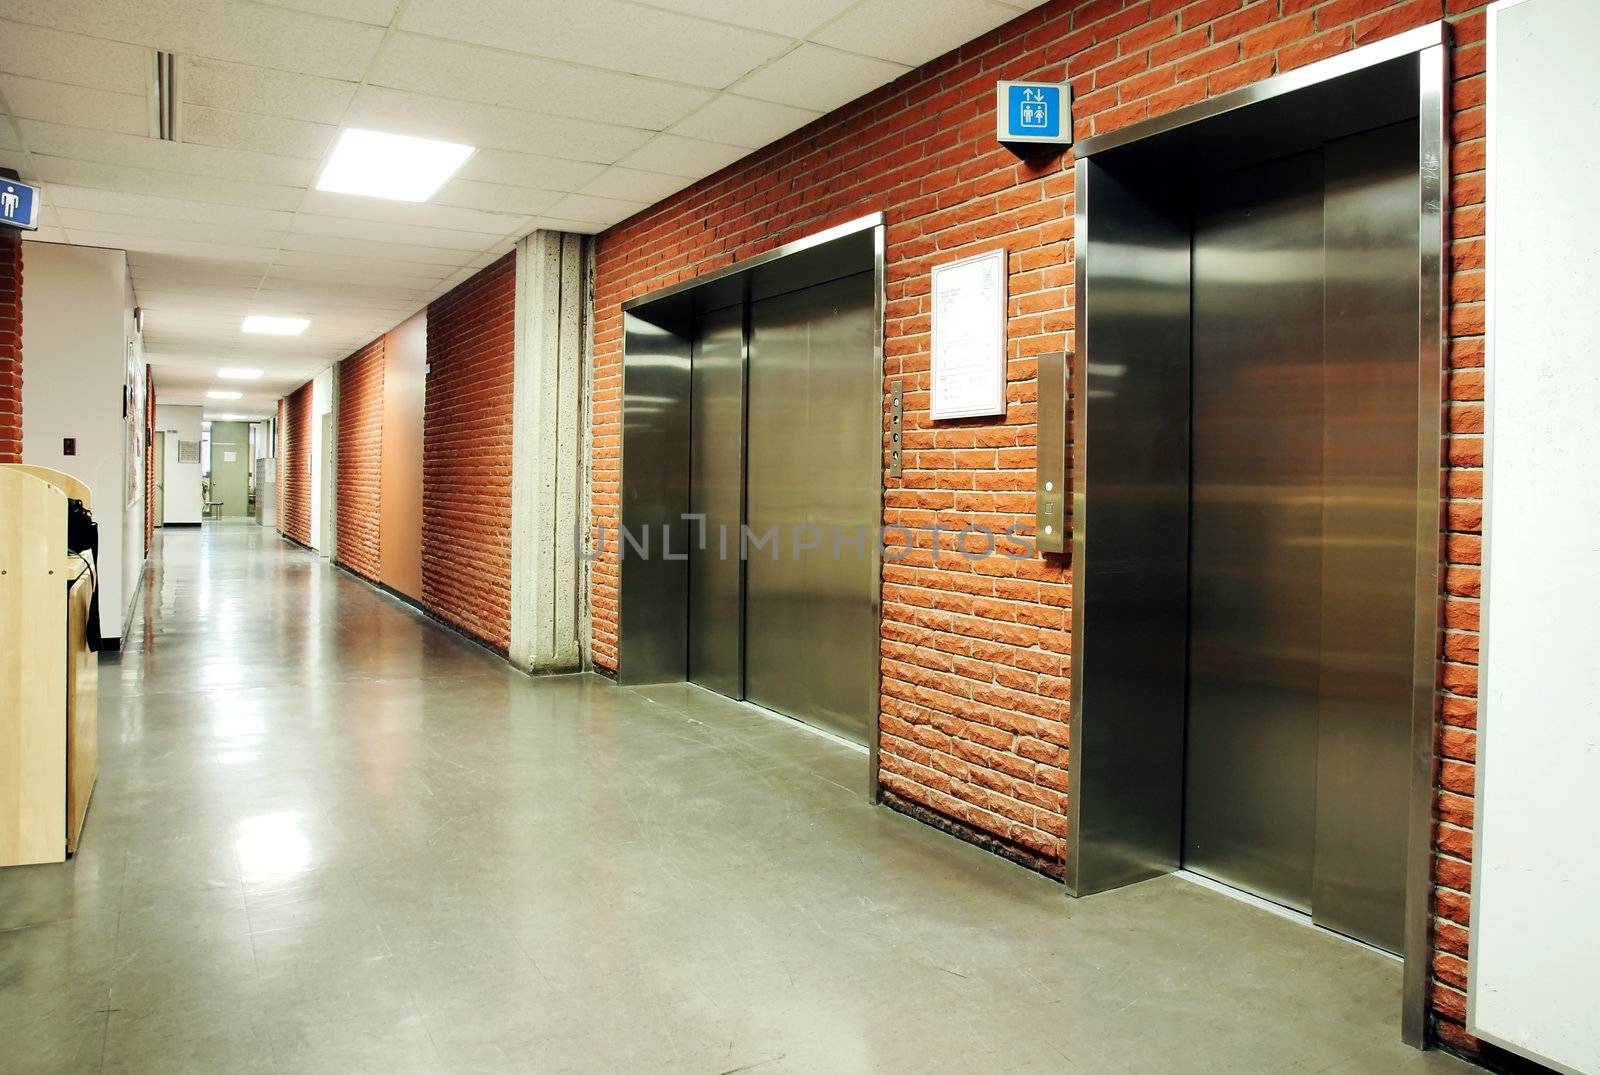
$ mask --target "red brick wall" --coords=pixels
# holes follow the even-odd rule
[[[287,408],[285,399],[280,398],[276,407],[276,419],[274,423],[274,498],[274,525],[278,532],[283,533],[285,500],[282,473],[284,462],[285,440],[284,433],[286,422]]]
[[[308,382],[282,401],[280,408],[279,456],[277,470],[279,501],[277,527],[280,532],[304,545],[310,545],[310,515],[311,481],[309,472],[312,430],[312,384]]]
[[[380,483],[384,404],[385,334],[338,365],[339,411],[337,422],[337,560],[348,569],[376,583],[380,576]]]
[[[23,244],[18,231],[0,228],[0,463],[17,463],[22,461],[22,316]]]
[[[1071,155],[1035,165],[1021,163],[994,142],[994,80],[1069,77],[1075,87],[1077,136],[1102,133],[1443,17],[1454,22],[1451,305],[1450,517],[1449,634],[1443,646],[1434,1004],[1437,1036],[1466,1049],[1474,1045],[1461,1026],[1472,811],[1482,398],[1483,13],[1477,0],[1056,0],[880,89],[604,233],[599,239],[595,307],[593,524],[615,529],[619,521],[621,302],[870,212],[887,213],[886,376],[905,384],[905,472],[886,492],[886,524],[1032,523],[1036,354],[1069,346],[1072,327],[1073,172]],[[982,830],[1022,852],[1059,863],[1065,834],[1070,575],[1061,560],[985,562],[979,571],[949,556],[935,568],[926,554],[884,568],[881,778],[889,793]],[[932,425],[926,416],[930,264],[1002,245],[1010,255],[1009,408],[1005,419]],[[602,670],[617,667],[618,566],[614,541],[592,572],[593,653]]]
[[[429,365],[424,409],[422,578],[424,606],[438,617],[504,653],[509,646],[511,462],[515,256],[509,254],[428,306],[427,356]]]
[[[144,427],[145,447],[144,451],[145,461],[145,550],[149,550],[153,537],[155,510],[155,469],[154,438],[156,402],[151,369],[147,364],[145,376],[145,420]]]

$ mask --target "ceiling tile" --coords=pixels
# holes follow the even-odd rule
[[[367,85],[358,92],[345,125],[458,142],[475,146],[609,163],[639,147],[651,136],[647,131],[466,102],[451,101]]]
[[[536,215],[546,210],[562,197],[562,191],[543,190],[489,183],[482,183],[458,178],[450,182],[434,196],[433,202],[443,206],[457,206],[497,213],[506,213],[525,216]]]
[[[608,226],[625,219],[648,207],[647,203],[600,197],[584,194],[569,194],[562,198],[549,212],[547,216]]]
[[[498,213],[435,203],[410,203],[314,190],[308,193],[301,207],[301,214],[363,220],[401,225],[419,225],[431,229],[448,229],[463,232],[489,234],[498,238],[517,225],[528,213],[514,214]]]
[[[669,134],[662,134],[654,137],[646,146],[617,162],[625,167],[677,175],[694,179],[702,178],[743,157],[749,152],[747,148],[686,138]]]
[[[183,66],[183,96],[186,104],[336,125],[345,114],[356,88],[355,83],[203,58],[189,58]]]
[[[408,261],[389,257],[378,259],[352,254],[321,252],[314,253],[286,248],[279,251],[272,262],[275,267],[294,269],[301,268],[350,275],[362,278],[371,273],[386,272],[416,280],[438,281],[448,275],[457,266]]]
[[[266,248],[181,240],[119,232],[74,229],[67,228],[72,243],[130,251],[143,251],[226,260],[256,260],[271,254],[271,250]]]
[[[129,165],[174,173],[176,177],[207,176],[303,187],[310,185],[317,162],[205,146],[170,142],[139,136],[97,131],[20,119],[22,137],[32,153],[117,165]]]
[[[818,118],[822,113],[724,93],[700,110],[670,128],[672,134],[754,148],[762,147]]]
[[[272,6],[386,27],[392,20],[401,0],[257,0]]]
[[[7,0],[7,15],[16,21],[190,55],[257,64],[270,57],[271,66],[300,73],[359,81],[383,37],[382,28],[237,0]]]
[[[411,0],[399,21],[401,29],[585,64],[594,64],[598,58],[615,70],[720,89],[791,45],[788,38],[611,0]]]
[[[812,36],[815,42],[916,67],[1018,16],[1018,9],[990,0],[865,0]]]
[[[399,33],[385,43],[369,83],[423,94],[655,130],[663,129],[712,98],[713,93],[705,89],[439,39]]]
[[[182,114],[181,135],[184,142],[271,155],[321,161],[337,130],[335,126],[242,112],[227,111],[188,104]]]
[[[906,66],[806,43],[732,87],[735,92],[748,96],[823,112],[829,112],[892,80],[910,69]]]
[[[23,237],[25,241],[47,242],[51,243],[64,244],[69,243],[65,231],[59,227],[48,227],[42,226],[35,231],[26,233]]]
[[[34,177],[46,184],[61,183],[84,187],[186,199],[198,202],[293,211],[303,197],[304,189],[207,176],[174,174],[157,170],[40,155],[36,150],[32,157]]]
[[[141,47],[0,19],[0,40],[4,40],[4,48],[0,50],[0,71],[105,90],[140,95],[147,93],[152,59],[150,51]]]
[[[281,210],[210,204],[186,199],[161,197],[118,191],[101,190],[51,183],[49,190],[52,201],[58,208],[87,210],[155,220],[190,221],[266,229],[287,230],[293,213]]]
[[[414,225],[314,215],[301,212],[295,218],[290,230],[295,234],[345,237],[370,241],[436,248],[447,251],[476,252],[505,233],[487,235]],[[506,231],[514,225],[508,221]]]
[[[149,137],[149,105],[146,97],[11,75],[0,75],[0,92],[13,116],[72,126]]]
[[[687,186],[692,180],[679,176],[612,166],[581,188],[581,193],[641,202],[652,204]]]
[[[574,191],[604,170],[604,164],[493,149],[481,148],[465,163],[457,179],[558,191]]]
[[[159,238],[168,238],[192,242],[206,242],[238,247],[247,246],[273,250],[281,241],[286,229],[259,229],[221,223],[174,220],[61,207],[58,212],[62,226],[72,232],[82,231],[113,232]]]
[[[445,273],[452,270],[430,267],[429,275],[413,275],[392,271],[392,265],[366,258],[361,272],[326,264],[310,265],[287,265],[279,257],[271,268],[271,278],[281,284],[296,283],[356,284],[381,298],[384,291],[396,292],[427,292],[439,286]]]
[[[286,237],[283,244],[284,250],[312,253],[327,253],[414,262],[457,268],[470,260],[477,253],[422,245],[412,245],[297,231],[292,231]]]
[[[856,0],[724,0],[648,0],[649,6],[670,9],[681,13],[797,38],[805,38],[829,20],[852,5]]]

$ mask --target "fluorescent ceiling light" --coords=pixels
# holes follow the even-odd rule
[[[211,399],[224,400],[236,400],[242,398],[242,393],[235,391],[212,390],[207,392],[207,397]]]
[[[244,317],[241,330],[246,333],[278,335],[298,335],[303,333],[311,323],[308,319],[302,318],[254,315]]]
[[[414,202],[426,201],[456,172],[474,151],[474,147],[429,139],[351,128],[343,131],[326,166],[316,184],[317,190]]]
[[[262,376],[264,371],[257,369],[225,368],[217,370],[217,376],[222,379],[237,380],[259,380]]]
[[[248,416],[236,414],[223,414],[213,416],[213,419],[219,421],[253,421]]]

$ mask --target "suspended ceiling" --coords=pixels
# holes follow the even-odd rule
[[[0,164],[45,187],[38,241],[125,248],[146,322],[145,342],[162,402],[205,403],[205,395],[219,366],[256,366],[268,372],[239,403],[211,404],[210,413],[268,413],[274,400],[505,253],[536,227],[594,233],[1038,4],[1035,0],[312,0],[0,0]],[[469,143],[479,150],[429,204],[410,204],[314,191],[325,156],[343,126]],[[182,57],[180,143],[151,138],[151,73],[157,48]],[[308,317],[313,326],[297,338],[245,336],[238,329],[247,312]]]

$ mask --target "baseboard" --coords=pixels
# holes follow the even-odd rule
[[[1064,881],[1065,863],[1049,859],[1029,849],[1010,842],[906,798],[886,788],[881,791],[881,801],[887,807],[1000,857],[1057,881]]]
[[[165,522],[157,529],[174,529],[187,528],[198,529],[202,526],[201,522]]]

